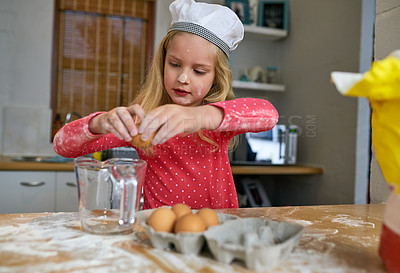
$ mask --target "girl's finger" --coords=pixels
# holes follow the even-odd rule
[[[140,120],[144,120],[142,119],[145,117],[145,113],[141,106],[139,104],[136,104],[132,105],[126,108],[128,111],[129,112],[130,112],[132,116],[134,115],[138,116]]]
[[[118,135],[122,136],[122,139],[126,139],[124,140],[129,141],[131,140],[131,136],[127,128],[124,123],[121,119],[118,113],[119,110],[117,110],[116,113],[113,114],[109,116],[109,124],[111,125],[110,129],[112,133],[114,133],[117,137]]]
[[[129,112],[132,117],[137,116],[141,122],[143,121],[145,117],[145,113],[141,106],[137,104],[127,107],[127,111]],[[134,122],[134,126],[130,128],[129,127],[131,136],[136,136],[139,132],[139,131],[135,124],[135,120]]]
[[[182,126],[173,119],[170,119],[161,126],[158,132],[153,139],[152,142],[153,145],[161,144],[165,142],[169,139],[181,133],[183,133]]]
[[[122,135],[109,123],[108,122],[104,122],[102,125],[103,129],[104,130],[108,133],[112,133],[113,134],[118,138],[122,140],[124,139]]]
[[[126,130],[124,137],[126,140],[130,141],[131,137],[137,134],[137,129],[134,120],[134,116],[126,109],[128,108],[121,108],[116,111],[121,122],[125,128]]]
[[[156,108],[145,116],[143,120],[141,122],[139,129],[139,133],[143,134],[142,135],[142,140],[146,140],[155,132],[162,126],[166,123],[168,118],[167,113],[164,113],[163,109],[157,108]]]

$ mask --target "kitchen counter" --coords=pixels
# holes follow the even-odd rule
[[[155,249],[151,247],[147,236],[140,224],[135,224],[133,233],[127,235],[109,236],[92,235],[82,231],[77,213],[42,213],[38,214],[0,214],[0,272],[165,272],[250,272],[239,262],[227,265],[216,262],[205,252],[198,256],[179,254],[175,252]],[[242,217],[257,217],[302,224],[305,228],[298,246],[284,263],[269,272],[386,272],[378,255],[378,251],[384,206],[383,204],[372,204],[368,205],[343,205],[321,206],[250,208],[216,210],[217,212],[233,214]]]
[[[322,174],[324,170],[320,167],[306,166],[242,166],[232,165],[232,173],[236,175],[299,175]],[[21,162],[13,161],[11,157],[0,157],[0,170],[10,170],[33,171],[74,171],[74,166],[73,162],[62,163],[48,162]]]
[[[0,157],[0,171],[3,170],[29,171],[74,171],[74,162],[61,162],[63,163],[55,162],[35,162],[25,161],[27,162],[19,161],[13,161],[13,157]]]

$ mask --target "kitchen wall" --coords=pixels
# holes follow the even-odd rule
[[[6,155],[31,154],[41,155],[54,154],[50,140],[50,122],[51,118],[50,103],[50,81],[53,23],[53,0],[0,0],[0,7],[0,126],[0,154]]]
[[[248,52],[248,57],[238,57],[232,65],[235,74],[239,73],[237,64],[245,63],[254,58],[268,58],[280,63],[281,76],[287,87],[285,93],[273,94],[248,93],[243,95],[267,97],[274,103],[281,115],[281,121],[294,123],[302,127],[302,134],[299,139],[299,163],[317,165],[324,168],[324,175],[318,175],[295,177],[282,176],[262,178],[271,197],[280,205],[292,205],[350,203],[355,202],[356,169],[359,102],[355,99],[345,98],[338,94],[329,80],[329,73],[334,70],[359,71],[360,67],[361,8],[362,0],[349,1],[345,0],[291,0],[290,5],[290,26],[288,38],[272,45],[245,41],[239,47],[238,56]],[[52,37],[53,0],[1,0],[0,6],[0,112],[2,116],[0,120],[0,154],[6,155],[23,154],[53,154],[50,141],[50,78]],[[158,0],[156,8],[156,44],[163,36],[169,23],[168,6],[170,0]]]
[[[279,96],[280,104],[280,112],[284,114],[284,119],[300,126],[302,130],[299,140],[299,162],[305,164],[314,164],[323,167],[324,175],[275,177],[270,183],[274,185],[271,193],[276,204],[282,205],[366,203],[367,189],[368,159],[364,165],[363,173],[364,177],[363,184],[360,190],[361,198],[357,201],[356,178],[358,127],[358,99],[345,97],[338,93],[330,80],[330,72],[335,71],[360,72],[360,62],[362,10],[362,1],[348,1],[344,0],[334,1],[325,0],[319,1],[307,0],[297,1],[290,1],[290,35],[283,43],[283,70],[287,91]],[[369,144],[368,139],[368,119],[364,139],[364,157],[368,158]],[[369,32],[370,42],[372,45],[372,25]],[[367,56],[371,61],[371,56]]]

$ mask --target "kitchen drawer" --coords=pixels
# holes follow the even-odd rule
[[[56,187],[55,172],[27,171],[2,171],[0,174],[0,213],[11,213],[34,212],[51,212],[55,210],[55,194],[54,194]]]

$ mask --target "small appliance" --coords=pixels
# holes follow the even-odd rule
[[[278,124],[272,129],[273,130],[255,133],[248,133],[241,135],[239,147],[230,155],[231,165],[295,165],[297,162],[297,149],[298,129],[298,125],[286,125]]]

